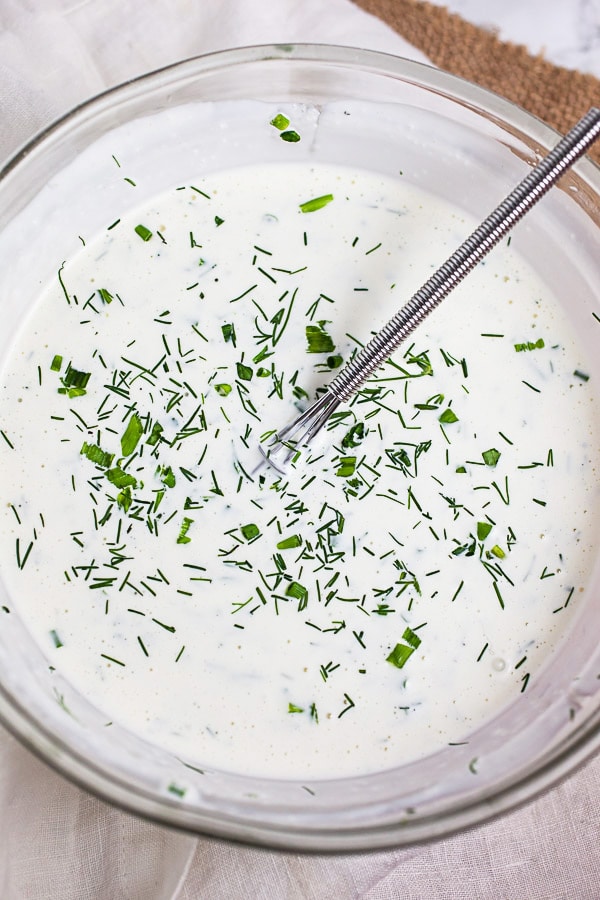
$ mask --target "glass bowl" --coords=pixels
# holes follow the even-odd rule
[[[319,139],[299,143],[297,159],[344,164],[396,176],[400,165],[406,179],[482,219],[556,141],[558,136],[541,122],[498,96],[430,67],[375,52],[327,46],[280,45],[233,50],[189,60],[127,83],[82,105],[33,140],[7,164],[0,176],[0,292],[4,325],[0,337],[1,361],[44,286],[56,273],[57,263],[73,252],[74,234],[102,229],[115,206],[124,211],[177,182],[227,167],[284,160],[285,144],[262,139],[246,101],[262,104],[269,115],[290,103]],[[18,617],[18,606],[0,581],[0,719],[25,745],[67,778],[111,803],[165,825],[207,835],[288,850],[322,852],[372,850],[435,839],[487,819],[532,798],[579,765],[600,746],[600,651],[596,638],[600,625],[600,606],[591,602],[598,588],[599,569],[596,562],[587,590],[586,613],[576,617],[557,654],[532,687],[471,736],[469,746],[447,747],[407,765],[372,774],[314,782],[251,777],[191,767],[118,725],[107,731],[104,716],[54,671]],[[521,233],[522,253],[568,303],[569,315],[593,361],[598,356],[589,324],[591,311],[600,313],[600,170],[583,159],[529,217]],[[140,181],[135,195],[96,164],[99,148],[109,156],[117,146]]]

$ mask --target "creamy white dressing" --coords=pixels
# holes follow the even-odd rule
[[[534,271],[508,246],[498,248],[415,334],[282,478],[272,471],[252,475],[262,434],[287,424],[370,333],[380,327],[473,227],[461,212],[397,179],[327,165],[275,164],[221,172],[166,193],[98,235],[82,235],[86,245],[63,266],[19,337],[3,374],[0,408],[2,455],[1,565],[18,609],[53,666],[108,716],[196,764],[252,774],[321,778],[381,770],[459,741],[517,697],[558,649],[593,563],[598,522],[597,454],[600,441],[598,402],[585,360],[563,309]],[[332,202],[303,214],[299,204],[332,193]],[[323,341],[323,352],[310,352],[309,340]],[[69,380],[68,365],[87,376]]]

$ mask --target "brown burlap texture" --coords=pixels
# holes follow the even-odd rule
[[[423,0],[353,0],[357,5],[383,20],[414,46],[421,50],[438,67],[476,83],[509,99],[563,133],[593,106],[600,106],[600,80],[591,75],[553,65],[542,57],[530,55],[524,47],[501,41],[495,34],[470,24],[457,15]],[[588,155],[600,164],[600,146],[598,141]]]

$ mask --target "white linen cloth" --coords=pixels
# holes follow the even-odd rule
[[[529,898],[533,900],[598,900],[600,896],[600,757],[537,801],[492,823],[434,844],[385,853],[336,857],[307,857],[245,848],[180,835],[115,810],[66,782],[43,765],[0,728],[0,900],[159,900],[178,897],[182,900],[331,900],[404,900]],[[301,41],[362,46],[423,60],[422,56],[381,22],[343,0],[0,0],[0,163],[35,132],[79,102],[114,84],[192,55],[248,44]]]

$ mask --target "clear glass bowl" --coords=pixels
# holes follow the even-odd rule
[[[403,177],[483,218],[558,137],[546,125],[499,97],[435,69],[380,53],[325,46],[267,46],[223,52],[183,62],[108,92],[73,111],[22,149],[0,176],[0,291],[3,325],[0,341],[0,362],[46,281],[56,276],[56,263],[73,251],[73,234],[105,227],[108,210],[147,200],[144,187],[115,197],[113,183],[94,165],[94,150],[124,144],[135,120],[135,137],[127,145],[127,165],[153,193],[195,175],[229,166],[281,160],[284,147],[263,141],[237,107],[236,121],[214,119],[216,101],[233,104],[250,99],[277,109],[278,103],[297,103],[307,114],[352,103],[353,116],[328,115],[315,125],[316,139],[298,145],[299,158],[359,166]],[[447,748],[408,765],[370,775],[315,783],[246,777],[221,772],[184,770],[173,756],[116,726],[107,733],[104,717],[56,674],[48,674],[48,662],[23,626],[0,580],[0,605],[11,608],[10,615],[0,611],[0,719],[29,748],[65,776],[104,799],[155,821],[194,832],[289,850],[345,852],[398,846],[436,838],[478,823],[527,800],[574,769],[600,746],[600,605],[589,601],[598,590],[599,569],[596,563],[583,614],[576,619],[560,651],[525,694],[471,737],[469,746]],[[568,302],[570,316],[593,360],[598,357],[588,326],[590,311],[600,311],[600,170],[587,160],[581,161],[520,227],[522,252]],[[175,769],[187,788],[184,798],[169,792]],[[475,756],[482,762],[475,778],[468,764]]]

